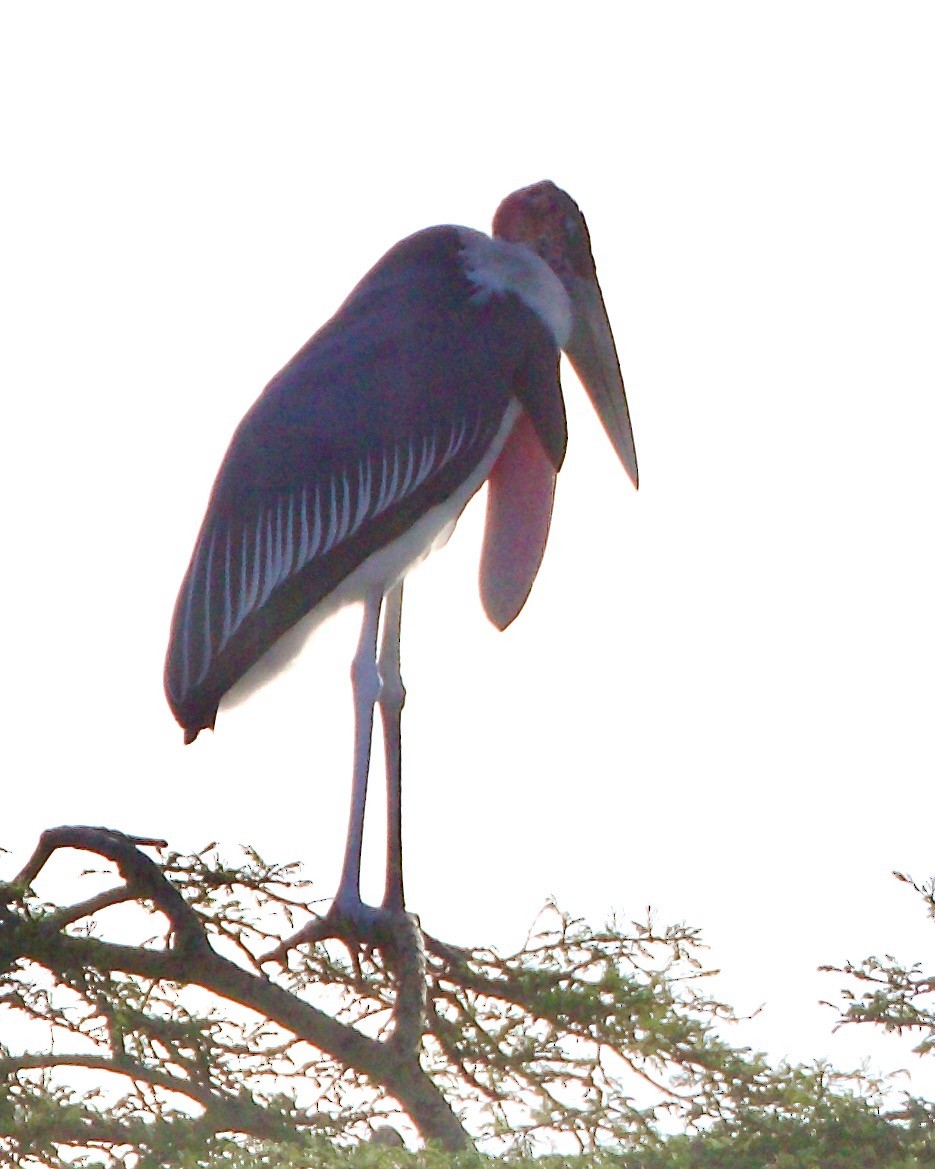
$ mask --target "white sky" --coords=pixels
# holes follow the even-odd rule
[[[889,872],[932,873],[933,592],[935,225],[935,12],[929,4],[538,4],[449,6],[172,4],[5,5],[0,12],[3,458],[6,712],[0,766],[10,785],[1,836],[17,867],[43,827],[77,821],[166,836],[179,849],[246,841],[276,860],[303,859],[324,897],[336,888],[345,828],[351,745],[349,670],[357,616],[346,612],[320,633],[297,668],[186,749],[161,695],[162,662],[170,614],[215,472],[234,426],[259,391],[390,244],[437,221],[485,227],[504,194],[547,176],[568,189],[585,210],[627,383],[643,486],[634,494],[569,370],[565,374],[570,436],[545,564],[525,612],[505,635],[486,625],[475,589],[481,510],[470,508],[450,545],[410,578],[404,615],[406,860],[408,901],[431,931],[452,941],[515,945],[548,894],[599,924],[610,911],[637,917],[647,905],[703,928],[725,994],[739,1009],[767,1008],[735,1038],[793,1058],[904,1065],[909,1045],[858,1032],[832,1038],[834,981],[816,966],[885,951],[928,962],[934,937],[920,906]]]

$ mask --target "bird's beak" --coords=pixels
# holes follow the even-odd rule
[[[502,202],[495,215],[493,225],[494,235],[531,248],[548,264],[561,281],[570,299],[573,319],[570,337],[564,349],[593,404],[615,450],[634,485],[638,487],[638,473],[634,442],[622,377],[613,336],[596,273],[587,225],[581,210],[572,198],[548,179],[514,192]]]
[[[565,352],[588,395],[619,458],[634,485],[638,488],[638,470],[634,441],[623,381],[613,335],[598,281],[595,276],[575,276],[566,282],[572,306],[573,321],[571,334],[565,348]]]

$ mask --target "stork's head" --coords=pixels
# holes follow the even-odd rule
[[[573,315],[572,329],[565,351],[594,406],[616,452],[634,485],[639,485],[635,449],[623,382],[612,332],[598,281],[586,221],[574,200],[550,181],[544,181],[515,192],[506,198],[497,210],[493,223],[494,235],[512,242],[528,246],[544,260],[561,280],[570,298]]]

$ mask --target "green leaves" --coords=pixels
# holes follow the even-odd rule
[[[0,1153],[9,1166],[196,1167],[426,1166],[478,1165],[478,1158],[428,1150],[418,1155],[369,1141],[382,1126],[403,1132],[410,1143],[434,1135],[516,1158],[561,1148],[561,1160],[539,1156],[538,1169],[583,1156],[582,1164],[655,1169],[790,1167],[905,1169],[935,1163],[933,1105],[905,1098],[897,1108],[879,1081],[817,1065],[770,1067],[762,1056],[726,1042],[733,1011],[709,994],[701,935],[689,926],[613,920],[597,929],[548,902],[517,954],[458,948],[411,930],[414,954],[369,937],[334,937],[289,949],[282,963],[266,959],[282,938],[309,919],[308,884],[296,866],[270,864],[249,848],[231,863],[212,846],[190,857],[162,851],[158,864],[139,851],[151,843],[101,829],[71,828],[46,832],[21,881],[0,889],[0,1034],[19,1037],[0,1050]],[[935,1046],[934,978],[887,957],[838,968],[858,983],[845,997],[841,1022],[916,1032],[923,1054]],[[60,907],[32,892],[48,857],[60,847],[95,852],[111,864],[88,898]],[[935,889],[903,879],[932,907]]]

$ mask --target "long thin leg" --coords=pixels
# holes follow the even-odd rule
[[[400,632],[403,585],[401,581],[387,594],[379,662],[379,669],[382,685],[379,701],[384,734],[387,801],[386,881],[382,908],[393,911],[402,911],[404,907],[401,826],[401,714],[406,694],[400,671]]]
[[[353,917],[360,917],[360,873],[364,816],[370,760],[374,705],[381,697],[381,679],[377,664],[377,639],[382,596],[376,592],[365,599],[361,633],[351,670],[355,709],[355,741],[352,798],[345,856],[339,888],[334,903],[336,909]]]

